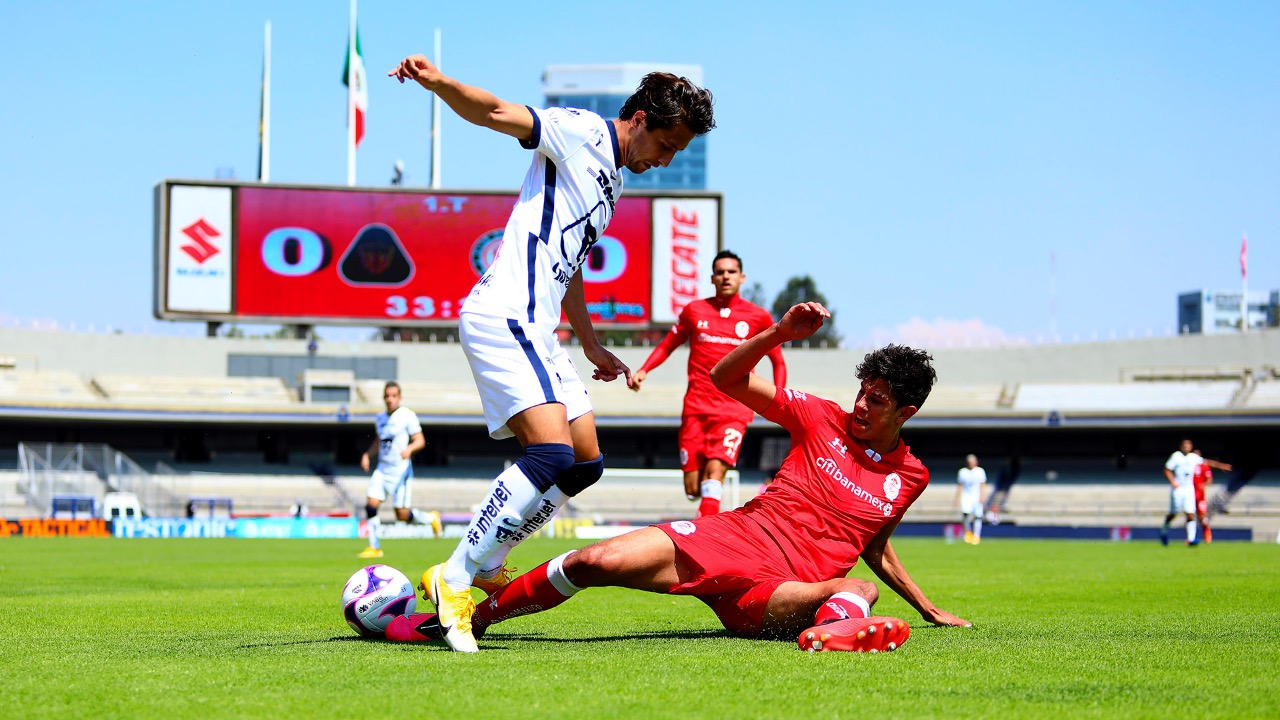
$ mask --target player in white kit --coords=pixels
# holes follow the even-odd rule
[[[378,459],[366,491],[366,509],[369,546],[358,555],[362,558],[378,558],[384,556],[380,546],[381,523],[379,513],[381,504],[389,498],[394,506],[397,521],[432,525],[433,533],[438,537],[442,530],[439,512],[425,512],[412,508],[412,454],[425,447],[425,441],[418,417],[412,410],[401,405],[401,387],[392,380],[385,385],[383,398],[386,409],[375,418],[375,441],[361,457],[361,469],[368,473],[372,457]]]
[[[966,458],[966,466],[958,471],[956,497],[956,505],[962,514],[962,520],[965,532],[964,541],[970,544],[977,544],[981,541],[985,487],[987,480],[985,470],[979,466],[977,457],[970,453]]]
[[[473,653],[478,649],[471,631],[472,585],[490,594],[510,581],[504,561],[511,548],[545,524],[561,505],[600,478],[604,467],[585,385],[555,335],[563,311],[594,370],[593,379],[611,381],[631,371],[597,340],[586,306],[580,268],[611,219],[623,184],[622,167],[636,173],[667,164],[695,138],[714,127],[711,94],[684,78],[660,72],[647,75],[613,121],[584,110],[557,108],[543,110],[506,102],[488,92],[447,77],[423,56],[414,54],[388,74],[401,82],[412,80],[434,93],[464,120],[513,137],[535,153],[505,231],[500,253],[467,297],[459,317],[460,339],[478,388],[489,432],[494,438],[517,437],[523,448],[522,456],[494,480],[452,557],[424,572],[421,586],[438,610],[445,639],[454,650]]]
[[[1196,534],[1197,521],[1194,482],[1196,468],[1203,463],[1213,468],[1228,471],[1232,469],[1231,465],[1205,459],[1194,451],[1194,445],[1190,439],[1182,439],[1179,450],[1171,454],[1165,465],[1164,472],[1167,481],[1171,484],[1169,509],[1160,532],[1161,543],[1167,546],[1170,523],[1180,513],[1186,516],[1186,541],[1188,546],[1197,546],[1199,541]]]

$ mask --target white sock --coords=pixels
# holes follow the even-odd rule
[[[534,504],[532,510],[525,515],[519,532],[506,539],[476,573],[478,577],[489,578],[494,577],[503,567],[506,559],[512,549],[551,521],[555,514],[568,501],[568,496],[556,486],[552,486],[548,491],[542,494]]]
[[[714,480],[705,480],[701,482],[701,497],[719,500],[722,498],[723,486],[722,482]]]
[[[853,593],[847,592],[840,592],[833,595],[830,599],[841,599],[853,604],[862,610],[862,617],[871,617],[870,606],[865,598]]]
[[[568,580],[563,571],[563,564],[566,558],[575,551],[570,551],[554,558],[548,563],[547,573],[549,582],[562,594],[567,597],[570,597],[583,589],[578,587]]]
[[[983,522],[980,516],[974,518],[973,523],[973,531],[976,538],[980,539],[981,535]]]
[[[475,574],[490,561],[502,544],[520,531],[525,516],[537,506],[542,495],[516,464],[512,464],[493,481],[484,500],[470,522],[464,536],[445,566],[443,579],[454,591],[461,591],[471,586]]]
[[[1196,521],[1192,520],[1186,522],[1186,528],[1187,542],[1192,543],[1196,541]]]
[[[381,521],[379,515],[375,515],[367,520],[368,538],[369,546],[376,549],[380,548],[380,533]]]
[[[429,514],[421,510],[412,508],[410,510],[410,523],[418,525],[429,525],[431,522]]]

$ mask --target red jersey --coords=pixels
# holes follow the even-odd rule
[[[683,415],[706,415],[739,419],[747,423],[755,416],[751,410],[718,390],[711,381],[709,373],[718,361],[749,338],[770,327],[774,322],[772,316],[762,308],[736,295],[725,302],[715,297],[697,300],[685,306],[677,322],[640,368],[647,374],[667,359],[676,348],[688,341],[690,346],[687,371],[688,383],[683,406]],[[774,384],[780,388],[786,385],[785,365],[780,347],[776,347],[767,354],[773,365]]]
[[[1212,469],[1204,462],[1196,466],[1193,475],[1193,487],[1198,492],[1202,492],[1205,485],[1212,483],[1213,478]]]
[[[927,485],[930,473],[903,442],[883,457],[847,434],[851,415],[834,402],[791,389],[779,388],[763,416],[787,429],[791,435],[791,449],[769,488],[736,511],[754,519],[781,549],[802,581],[817,582],[845,576],[869,541],[888,524],[900,520]]]

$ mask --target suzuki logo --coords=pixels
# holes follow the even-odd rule
[[[202,218],[180,231],[192,240],[192,244],[183,245],[179,248],[191,257],[198,264],[202,264],[219,252],[219,248],[211,243],[209,239],[218,237],[222,234],[204,220],[206,219]]]

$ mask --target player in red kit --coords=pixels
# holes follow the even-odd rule
[[[733,349],[773,324],[773,317],[765,310],[739,296],[744,277],[741,258],[727,250],[715,255],[711,280],[716,289],[715,296],[694,301],[684,307],[677,322],[628,383],[632,390],[639,391],[648,373],[663,363],[673,351],[687,341],[690,347],[687,367],[688,379],[678,439],[680,462],[686,495],[692,500],[701,497],[697,517],[719,512],[725,473],[735,465],[747,425],[753,420],[755,412],[717,389],[710,379],[710,369]],[[767,353],[773,368],[774,386],[786,386],[786,369],[780,346]]]
[[[1213,473],[1209,463],[1205,462],[1195,466],[1193,478],[1195,509],[1203,540],[1206,544],[1212,542],[1212,532],[1208,523],[1207,504],[1205,493],[1206,486],[1213,483]],[[1194,454],[1201,455],[1200,450],[1193,450]]]
[[[860,557],[879,579],[935,625],[966,625],[970,623],[933,605],[911,578],[888,541],[908,508],[920,495],[930,478],[927,470],[899,437],[901,426],[917,412],[937,378],[927,353],[894,344],[868,354],[856,370],[862,386],[852,410],[791,388],[779,388],[750,371],[763,356],[782,343],[811,336],[830,314],[818,303],[802,303],[792,307],[780,321],[732,351],[713,368],[712,379],[722,391],[790,431],[792,447],[769,488],[742,507],[714,515],[643,528],[560,556],[516,579],[482,603],[472,619],[477,636],[497,621],[551,609],[586,587],[611,586],[697,597],[713,610],[727,629],[742,637],[797,637],[802,650],[886,651],[898,648],[911,633],[904,620],[870,615],[879,594],[876,584],[846,576]],[[397,617],[386,633],[393,640],[438,639],[440,628],[431,614]]]

